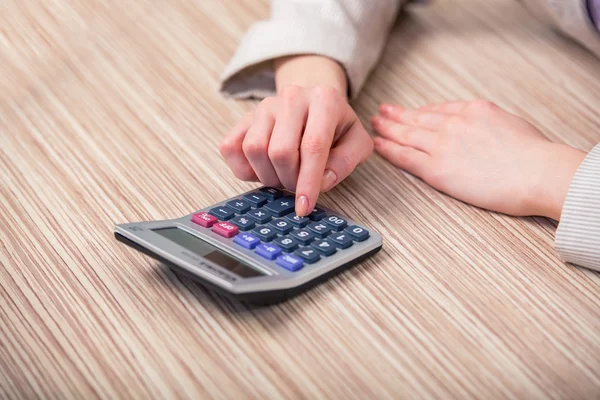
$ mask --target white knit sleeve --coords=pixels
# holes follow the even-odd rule
[[[276,90],[271,60],[284,56],[305,54],[322,55],[338,61],[345,69],[348,78],[350,92],[353,97],[359,92],[371,70],[380,56],[390,29],[404,0],[271,0],[271,19],[258,22],[251,26],[224,72],[221,79],[221,92],[229,96],[238,98],[263,97],[274,94]]]
[[[600,145],[598,143],[586,157],[578,169],[570,186],[563,209],[555,240],[556,248],[563,260],[581,266],[600,271]]]

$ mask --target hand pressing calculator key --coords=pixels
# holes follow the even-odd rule
[[[380,235],[338,213],[318,205],[307,217],[300,217],[295,214],[294,196],[290,193],[269,187],[263,187],[217,204],[178,219],[120,224],[115,227],[115,235],[118,240],[152,257],[222,293],[249,303],[270,304],[285,300],[344,269],[379,251],[382,246],[382,239]]]

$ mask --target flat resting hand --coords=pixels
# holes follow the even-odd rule
[[[260,102],[255,111],[247,113],[222,141],[220,145],[220,152],[236,177],[248,181],[261,181],[265,186],[283,187],[296,193],[296,214],[306,216],[314,207],[320,192],[329,190],[349,175],[358,164],[366,160],[373,151],[373,143],[344,96],[334,87],[320,86],[309,88],[289,84],[276,96],[266,98]]]
[[[391,163],[422,179],[435,188],[458,199],[476,206],[516,216],[539,215],[559,219],[570,183],[578,167],[587,153],[562,144],[553,143],[546,139],[540,131],[526,121],[501,109],[488,101],[479,100],[472,102],[454,102],[430,105],[417,109],[407,109],[393,105],[382,105],[377,116],[372,119],[373,128],[380,136],[375,138],[375,150]]]

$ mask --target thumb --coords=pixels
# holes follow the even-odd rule
[[[350,130],[336,143],[335,147],[331,149],[321,183],[321,191],[325,192],[331,189],[352,173],[353,170],[361,163],[367,160],[373,150],[373,141],[358,120],[357,120]]]

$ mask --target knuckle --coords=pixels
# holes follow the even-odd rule
[[[278,164],[282,164],[291,161],[294,154],[293,148],[286,146],[276,146],[270,145],[268,151],[268,155],[270,160]]]
[[[242,143],[243,152],[248,156],[252,157],[262,155],[267,153],[268,147],[267,143],[251,140],[247,140]]]
[[[246,167],[248,168],[243,168],[239,170],[235,170],[233,171],[234,175],[237,178],[244,181],[251,181],[256,180],[256,176],[254,172],[251,167]]]
[[[328,150],[327,146],[325,142],[322,138],[318,137],[311,137],[313,138],[308,138],[303,141],[301,147],[302,153],[309,154],[319,155],[324,153]]]
[[[297,100],[301,95],[304,89],[301,86],[290,84],[284,87],[282,91],[282,95],[285,101],[288,102],[293,102]]]
[[[334,113],[338,112],[341,104],[339,92],[335,88],[331,87],[323,86],[318,86],[314,88],[314,92],[315,100],[319,102],[324,111],[328,113]]]
[[[273,108],[277,101],[276,97],[272,96],[270,96],[265,98],[260,102],[256,108],[256,113],[259,114],[263,115],[268,112]]]
[[[235,144],[233,140],[231,138],[227,137],[226,136],[219,144],[219,148],[220,154],[224,157],[229,155],[233,153],[235,148]]]

